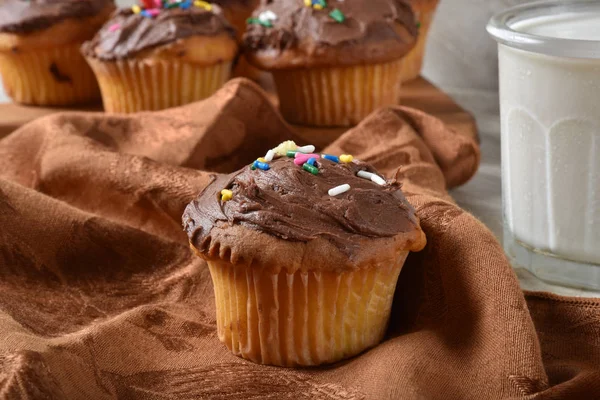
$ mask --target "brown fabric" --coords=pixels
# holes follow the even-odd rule
[[[473,217],[456,206],[445,190],[447,179],[463,182],[475,172],[480,152],[475,143],[446,129],[434,118],[404,107],[380,110],[325,149],[329,153],[353,153],[390,177],[399,166],[407,198],[416,208],[429,241],[425,250],[411,255],[399,279],[388,335],[381,345],[348,361],[318,369],[283,369],[252,364],[230,354],[216,337],[212,285],[205,263],[191,254],[179,219],[186,204],[208,181],[206,171],[229,172],[243,165],[284,139],[299,139],[274,111],[257,85],[233,80],[212,99],[173,110],[124,117],[81,113],[56,115],[33,122],[0,141],[0,398],[32,399],[49,398],[90,399],[136,398],[153,399],[286,399],[556,399],[597,398],[600,391],[600,302],[532,293],[524,296],[494,236]]]

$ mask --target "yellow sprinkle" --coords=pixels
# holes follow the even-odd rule
[[[322,10],[323,8],[324,7],[320,4],[317,4],[313,5],[313,8],[317,10]]]
[[[221,200],[224,202],[228,201],[232,199],[233,195],[232,191],[227,189],[223,189],[221,192]]]
[[[312,0],[304,0],[304,4],[306,7],[310,7],[312,4]]]
[[[202,8],[208,11],[211,11],[212,9],[212,5],[209,3],[205,1],[199,0],[194,1],[194,3],[196,7]]]
[[[139,5],[133,5],[132,8],[133,13],[135,14],[139,14],[141,11],[141,9]]]
[[[339,157],[339,160],[344,163],[349,163],[353,161],[354,157],[351,155],[344,154]]]
[[[294,141],[289,140],[281,143],[276,147],[273,150],[276,154],[282,156],[286,156],[287,151],[295,151],[298,147],[295,143]]]
[[[257,161],[265,163],[267,163],[267,160],[265,158],[261,157],[257,158]]]

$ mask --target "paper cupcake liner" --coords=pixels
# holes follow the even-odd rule
[[[310,366],[334,362],[353,356],[380,342],[386,331],[397,279],[408,252],[401,254],[396,265],[339,272],[321,271],[273,272],[260,268],[234,266],[224,261],[208,261],[215,291],[218,337],[234,354],[258,363],[285,366]]]
[[[402,60],[402,66],[401,81],[405,82],[413,80],[420,76],[426,47],[428,34],[435,11],[435,7],[431,10],[424,11],[420,13],[419,22],[420,22],[419,35],[415,46]]]
[[[147,110],[159,110],[178,106],[201,100],[211,96],[215,92],[230,78],[231,61],[209,66],[203,66],[186,62],[153,60],[149,62],[144,60],[131,60],[111,62],[104,62],[93,59],[88,60],[97,77],[100,86],[105,111],[119,113],[129,113]]]
[[[339,67],[316,68],[273,71],[273,75],[279,96],[281,112],[288,122],[304,125],[325,126],[346,126],[358,124],[361,120],[377,108],[392,104],[397,104],[399,95],[400,85],[401,61],[395,61],[388,63]]]
[[[88,103],[101,97],[95,76],[79,51],[81,43],[71,45],[52,48],[20,52],[0,52],[0,72],[6,93],[16,102],[27,104],[57,106]]]

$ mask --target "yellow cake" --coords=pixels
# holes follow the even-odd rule
[[[80,53],[79,48],[83,42],[91,38],[107,19],[115,8],[112,0],[58,0],[54,1],[32,0],[7,0],[0,2],[0,72],[6,93],[16,102],[33,105],[54,106],[71,105],[87,103],[99,99],[100,94],[95,77]]]
[[[262,4],[248,21],[248,27],[244,39],[244,51],[250,63],[273,74],[279,98],[281,112],[288,121],[297,124],[317,126],[346,126],[356,124],[375,109],[399,102],[402,67],[402,59],[415,45],[417,33],[417,23],[410,5],[402,0],[347,0],[343,2],[316,0],[274,0]]]
[[[385,180],[370,166],[347,155],[342,157],[299,154],[277,155],[269,162],[274,153],[270,151],[265,157],[235,173],[221,176],[208,185],[185,210],[183,221],[192,248],[197,255],[206,260],[213,280],[216,306],[218,337],[234,354],[258,363],[286,366],[311,366],[335,362],[355,355],[379,343],[385,335],[397,279],[409,251],[420,251],[425,245],[425,238],[413,209],[403,196],[398,182]],[[287,142],[284,150],[306,151]]]
[[[186,1],[161,4],[163,8],[145,9],[140,6],[120,10],[103,27],[93,39],[83,45],[82,50],[94,72],[100,85],[104,107],[107,112],[132,112],[163,109],[182,105],[209,97],[230,78],[232,64],[238,51],[234,30],[225,19],[220,7],[201,1]]]

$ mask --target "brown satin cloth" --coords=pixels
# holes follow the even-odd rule
[[[387,339],[374,349],[337,365],[310,369],[286,369],[257,365],[235,357],[217,340],[211,279],[204,262],[191,254],[179,220],[184,207],[209,180],[207,171],[228,172],[243,166],[288,137],[305,144],[278,115],[259,88],[247,81],[234,80],[211,99],[174,110],[128,116],[79,113],[56,115],[35,121],[0,141],[0,397],[8,399],[483,399],[600,399],[600,301],[523,293],[495,238],[479,221],[455,205],[445,189],[467,181],[477,169],[480,151],[474,142],[447,129],[436,118],[402,107],[378,111],[323,150],[330,153],[348,153],[372,163],[389,178],[399,167],[407,197],[416,208],[429,241],[425,250],[411,255],[399,279]]]

